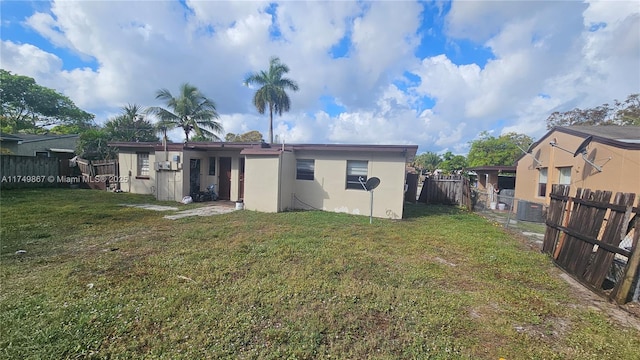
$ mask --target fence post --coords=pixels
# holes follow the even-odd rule
[[[615,301],[619,304],[624,304],[627,298],[636,274],[640,265],[640,248],[639,244],[640,238],[640,218],[636,217],[635,224],[635,232],[633,241],[632,254],[627,263],[624,276],[621,281],[616,294],[615,295]]]

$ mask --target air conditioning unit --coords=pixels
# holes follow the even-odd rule
[[[171,162],[169,161],[159,161],[161,162],[156,162],[154,165],[155,170],[171,170]]]
[[[545,222],[543,215],[543,205],[541,204],[525,201],[519,201],[517,209],[517,220],[533,222],[541,223]]]

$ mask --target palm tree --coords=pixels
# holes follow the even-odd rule
[[[153,142],[158,140],[154,126],[148,119],[144,117],[142,107],[136,104],[128,104],[122,108],[121,114],[107,121],[104,128],[109,135],[111,141]]]
[[[294,91],[298,91],[298,86],[295,81],[281,77],[290,71],[286,64],[281,63],[279,57],[271,57],[269,70],[249,74],[244,81],[244,86],[249,86],[253,84],[260,86],[254,95],[253,102],[256,108],[260,114],[264,114],[268,105],[270,118],[269,129],[269,137],[270,143],[273,143],[273,112],[282,115],[282,111],[287,112],[290,108],[290,100],[285,90],[289,89]]]
[[[189,134],[193,131],[200,139],[205,138],[211,140],[221,140],[216,134],[222,134],[223,130],[222,125],[218,122],[213,120],[219,118],[216,108],[215,103],[202,94],[196,87],[187,83],[183,83],[180,88],[180,92],[178,97],[174,97],[168,89],[162,89],[157,92],[156,98],[165,101],[167,109],[160,107],[150,107],[147,111],[159,117],[158,128],[162,130],[166,135],[166,131],[178,127],[182,128],[185,134],[185,141],[189,141]]]

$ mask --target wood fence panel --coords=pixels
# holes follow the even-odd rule
[[[415,204],[417,200],[417,190],[419,174],[409,173],[406,176],[406,184],[405,201],[410,202]]]
[[[90,160],[87,160],[79,158],[77,160],[77,164],[80,169],[82,175],[86,177],[91,177],[95,175],[93,168],[91,164]]]
[[[633,287],[634,281],[638,281],[640,262],[640,250],[637,245],[640,240],[640,209],[633,206],[638,195],[617,193],[613,202],[610,203],[612,193],[608,191],[593,191],[579,188],[575,197],[568,197],[568,188],[554,186],[551,195],[551,204],[549,208],[543,250],[547,254],[556,254],[554,262],[584,284],[597,291],[602,291],[606,280],[613,282],[613,289],[608,296],[622,304],[628,300],[635,290]],[[630,250],[621,248],[622,239],[633,237]],[[621,254],[620,258],[616,261],[616,254]],[[571,207],[571,211],[562,210]]]
[[[569,236],[566,241],[564,246],[559,255],[558,261],[561,266],[571,273],[581,277],[590,260],[594,245],[577,237]],[[607,208],[601,208],[588,206],[582,202],[574,201],[575,205],[575,213],[571,215],[571,219],[568,226],[568,230],[593,238],[597,237],[603,222]],[[588,189],[578,189],[577,198],[581,200],[600,202],[608,202],[612,195],[611,191],[601,191],[599,190],[594,193]]]
[[[469,209],[471,205],[469,180],[461,176],[454,176],[438,176],[425,179],[420,196],[418,201],[428,204],[435,204],[454,205],[465,206]]]
[[[553,184],[552,191],[550,195],[551,199],[547,215],[547,222],[553,225],[562,225],[562,221],[565,215],[570,187],[566,185]],[[551,226],[547,226],[544,238],[543,247],[543,253],[553,254],[555,253],[561,231],[556,228]]]
[[[601,241],[617,248],[626,235],[624,231],[621,232],[620,229],[626,229],[630,219],[631,211],[635,198],[635,194],[629,194],[617,193],[614,200],[614,205],[623,205],[626,211],[622,211],[612,208],[608,215],[605,229]],[[591,263],[586,269],[584,276],[585,281],[598,288],[601,287],[614,259],[615,253],[611,252],[600,246],[599,246]]]
[[[117,161],[113,160],[95,160],[91,162],[94,169],[94,174],[97,176],[103,175],[104,176],[115,176],[117,172]]]
[[[1,187],[5,189],[16,188],[39,187],[55,186],[57,177],[59,173],[58,159],[54,158],[11,155],[2,155],[0,158],[0,179],[2,179]]]

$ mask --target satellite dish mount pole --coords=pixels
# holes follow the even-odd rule
[[[380,183],[380,179],[376,177],[369,178],[366,182],[367,183],[363,182],[363,178],[359,177],[358,179],[363,189],[370,192],[370,224],[372,224],[373,204],[373,191]]]

